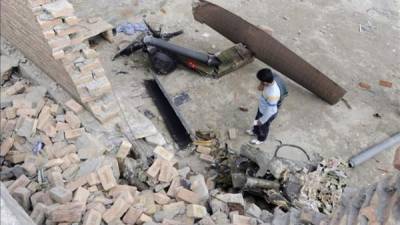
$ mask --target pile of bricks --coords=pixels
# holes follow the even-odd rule
[[[106,76],[103,68],[96,51],[92,49],[84,42],[86,37],[82,33],[88,32],[81,28],[79,19],[74,14],[74,9],[71,3],[66,0],[58,0],[54,1],[48,0],[30,0],[33,13],[36,17],[38,23],[43,30],[43,35],[47,41],[54,58],[61,61],[65,69],[74,83],[81,102],[88,106],[90,110],[100,121],[104,123],[117,116],[119,112],[119,107],[116,103],[112,95],[111,85]]]

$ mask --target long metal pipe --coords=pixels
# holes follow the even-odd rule
[[[167,51],[193,59],[201,62],[207,65],[218,63],[219,62],[214,62],[210,56],[204,53],[195,51],[184,47],[173,44],[161,39],[155,38],[150,36],[146,36],[143,41],[146,45],[149,45],[154,46]]]
[[[383,151],[397,144],[400,144],[400,133],[398,133],[393,136],[385,140],[380,143],[366,149],[356,155],[352,156],[349,160],[348,162],[350,167],[354,167],[368,160]]]
[[[346,91],[336,83],[321,72],[285,46],[265,31],[250,23],[229,11],[209,2],[204,0],[200,0],[197,4],[194,4],[193,13],[195,20],[206,24],[230,40],[235,43],[243,43],[257,58],[283,74],[321,98],[331,104],[335,104],[345,95]]]

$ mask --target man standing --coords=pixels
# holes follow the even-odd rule
[[[269,132],[269,128],[272,121],[276,118],[278,111],[283,99],[287,94],[287,90],[285,85],[282,79],[276,75],[269,69],[265,68],[258,71],[257,76],[260,82],[258,90],[262,91],[261,95],[259,99],[259,105],[257,114],[253,124],[253,128],[246,131],[249,135],[258,137],[250,141],[251,145],[252,144],[258,145],[263,143],[267,138]]]

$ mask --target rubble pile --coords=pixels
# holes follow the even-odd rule
[[[0,178],[12,196],[37,224],[71,224],[98,225],[102,224],[119,225],[125,224],[202,225],[233,225],[319,224],[328,223],[329,218],[326,214],[334,207],[342,212],[333,211],[333,218],[343,212],[344,203],[336,204],[343,187],[331,181],[341,178],[340,165],[335,161],[327,161],[307,163],[296,163],[278,158],[270,158],[259,154],[250,146],[244,146],[240,156],[234,156],[227,147],[221,149],[215,135],[199,134],[201,138],[194,143],[201,159],[207,158],[211,170],[223,170],[220,177],[197,174],[189,167],[180,167],[178,163],[181,156],[170,149],[160,146],[154,147],[153,156],[146,156],[147,161],[143,162],[130,142],[126,138],[118,139],[117,146],[105,146],[88,127],[83,126],[80,117],[82,106],[73,100],[66,101],[63,107],[55,102],[47,93],[45,88],[32,85],[27,81],[10,74],[9,79],[4,82],[1,91],[1,150],[0,154],[1,166]],[[324,190],[335,190],[331,197],[320,201],[328,192]],[[230,185],[222,186],[224,176],[229,177]],[[329,210],[321,211],[321,207]],[[367,208],[362,213],[367,214]]]

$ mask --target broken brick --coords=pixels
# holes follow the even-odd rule
[[[46,4],[42,6],[44,10],[50,14],[51,16],[55,18],[69,16],[73,16],[74,12],[73,5],[66,0],[58,0],[47,4]]]
[[[101,213],[93,209],[89,210],[88,210],[84,218],[84,220],[83,225],[100,225],[101,223],[102,218]]]
[[[211,148],[199,145],[198,147],[197,145],[196,151],[200,153],[209,155],[211,152]]]
[[[154,194],[154,199],[157,204],[162,205],[168,204],[171,200],[167,195],[166,193],[159,192]]]
[[[200,197],[194,192],[186,189],[184,188],[179,188],[176,194],[176,198],[184,201],[190,203],[195,204],[199,204],[201,201]]]
[[[46,214],[47,208],[43,203],[39,203],[35,205],[31,214],[30,215],[30,216],[35,223],[36,224],[43,224],[46,218]]]
[[[200,154],[200,157],[199,158],[207,162],[212,163],[214,162],[214,158],[210,155],[204,154]]]
[[[14,190],[18,188],[19,187],[25,187],[29,184],[30,180],[24,175],[21,175],[18,179],[13,182],[8,188],[8,189],[11,195],[14,191]]]
[[[63,187],[57,186],[50,189],[49,193],[51,198],[58,203],[66,203],[71,201],[72,199],[72,191],[65,188]]]
[[[102,214],[106,211],[106,209],[103,203],[94,201],[94,202],[89,203],[87,206],[87,210],[91,210],[92,209],[97,211]]]
[[[78,202],[70,202],[72,203],[68,203],[61,205],[57,206],[50,212],[49,213],[49,219],[54,222],[68,222],[72,223],[81,221],[82,215],[85,209],[85,207],[82,203]]]
[[[14,138],[10,137],[8,137],[1,143],[0,152],[0,156],[5,156],[9,152],[12,147],[14,143]]]
[[[78,113],[82,111],[83,109],[83,107],[77,102],[73,99],[68,100],[66,103],[65,101],[65,105],[75,113]]]
[[[79,137],[85,132],[84,128],[78,128],[76,129],[72,129],[66,130],[64,131],[65,139],[70,140],[71,140],[75,139]]]
[[[30,190],[24,187],[17,187],[13,192],[11,195],[27,212],[30,208],[31,204],[30,200],[31,192]]]
[[[174,155],[174,153],[168,150],[161,146],[157,146],[154,150],[154,154],[161,158],[166,160],[169,161],[173,159]]]
[[[49,182],[52,186],[57,186],[64,187],[64,183],[61,172],[57,171],[53,171],[48,174],[48,178]]]
[[[67,111],[65,115],[65,120],[69,125],[72,129],[75,129],[80,127],[81,123],[80,119],[71,111]]]
[[[191,204],[187,206],[187,216],[190,217],[198,219],[200,219],[208,215],[206,208],[204,206],[193,204]]]
[[[156,178],[159,173],[161,168],[162,160],[160,159],[156,159],[150,167],[146,172],[150,177],[155,178]]]
[[[80,202],[84,204],[86,204],[88,198],[90,194],[90,193],[87,189],[80,187],[75,191],[75,194],[73,198],[73,201],[77,201]]]

